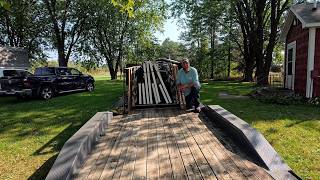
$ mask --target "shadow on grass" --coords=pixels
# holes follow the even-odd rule
[[[33,155],[35,156],[49,154],[55,153],[59,152],[62,148],[64,144],[80,127],[81,126],[75,126],[71,123],[69,126],[60,133],[45,144],[37,150],[35,151]],[[56,159],[58,155],[58,153],[50,158],[38,169],[27,179],[33,180],[40,179],[45,179]]]
[[[27,179],[30,180],[38,180],[42,179],[41,180],[46,178],[47,174],[48,174],[50,169],[54,163],[58,155],[57,153],[56,155],[55,155],[50,158],[36,171]]]
[[[35,151],[33,155],[42,155],[50,153],[54,153],[60,151],[62,148],[65,142],[82,126],[75,126],[72,124],[71,124],[59,134],[53,138],[37,150]]]
[[[38,162],[43,160],[45,156],[49,156],[58,153],[66,141],[85,123],[97,112],[102,111],[106,111],[117,98],[122,95],[122,85],[121,81],[99,80],[96,83],[96,87],[94,93],[84,92],[79,92],[71,94],[63,94],[46,101],[35,99],[31,99],[23,101],[18,100],[14,97],[0,97],[0,138],[4,137],[0,142],[0,151],[6,149],[1,149],[1,143],[8,144],[18,148],[28,145],[28,150],[20,154],[21,157],[35,159],[33,167],[39,167]],[[57,156],[53,156],[43,164],[29,179],[43,179],[50,169],[56,157]],[[32,173],[32,167],[21,167],[21,170],[30,174]],[[5,177],[6,168],[9,169],[11,167],[4,167],[4,171],[0,171]],[[14,150],[6,153],[14,155],[18,152]],[[8,164],[12,164],[14,160],[8,158]]]

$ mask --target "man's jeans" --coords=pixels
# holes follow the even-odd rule
[[[199,100],[198,100],[200,96],[199,95],[199,89],[198,89],[194,87],[193,88],[192,86],[191,91],[189,95],[185,97],[186,103],[186,108],[189,109],[194,105],[196,109],[198,107],[200,103],[199,104]]]

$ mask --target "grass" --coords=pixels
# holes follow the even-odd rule
[[[54,98],[48,101],[37,100],[19,101],[14,97],[0,97],[0,179],[43,179],[52,165],[64,143],[68,139],[87,121],[98,111],[105,111],[109,109],[112,102],[114,102],[122,94],[122,85],[121,81],[111,81],[101,77],[96,78],[96,90],[92,93],[84,92],[72,94],[62,95]]]
[[[105,111],[109,109],[111,104],[121,95],[122,89],[121,81],[111,81],[101,77],[96,78],[96,89],[94,93],[90,93],[86,92],[59,96],[47,101],[38,100],[22,101],[18,101],[14,97],[0,98],[0,179],[43,179],[51,167],[65,141],[70,137],[88,120],[98,111]],[[319,166],[320,158],[320,114],[319,107],[307,105],[278,105],[262,103],[251,99],[218,99],[219,92],[227,92],[234,95],[241,95],[249,93],[252,89],[252,85],[248,83],[228,82],[214,82],[212,83],[204,83],[201,92],[201,98],[203,103],[208,104],[216,104],[220,105],[249,123],[260,131],[275,148],[276,150],[296,173],[304,179],[316,179],[320,177],[320,170]]]
[[[218,94],[221,92],[228,92],[229,94],[240,95],[248,94],[252,89],[252,85],[248,83],[228,82],[213,82],[211,83],[204,83],[201,91],[201,99],[204,104],[218,104],[249,123],[263,134],[285,161],[298,175],[304,179],[318,179],[320,176],[320,168],[319,164],[320,160],[320,114],[319,107],[308,105],[280,105],[263,103],[252,99],[219,99]]]

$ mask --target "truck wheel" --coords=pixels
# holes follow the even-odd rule
[[[92,82],[88,82],[86,86],[86,90],[90,92],[92,92],[94,89],[94,84]]]
[[[41,98],[46,100],[52,98],[53,94],[53,91],[51,87],[46,86],[42,88],[41,88],[40,92],[40,96]]]

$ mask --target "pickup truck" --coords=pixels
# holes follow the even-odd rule
[[[94,91],[94,79],[92,76],[84,74],[77,70],[73,68],[61,67],[43,67],[37,68],[35,70],[34,76],[28,77],[27,81],[30,85],[32,87],[33,93],[37,95],[43,99],[51,99],[54,94],[86,90],[90,92]]]
[[[16,69],[12,68],[8,69],[1,68],[0,71],[0,96],[16,96],[20,98],[21,97],[31,96],[32,95],[32,91],[31,87],[26,87],[27,79],[28,77],[33,76],[31,73],[23,69]]]
[[[61,67],[41,67],[35,69],[34,75],[29,75],[24,77],[20,84],[22,89],[27,89],[32,91],[26,95],[39,97],[43,99],[50,99],[56,94],[69,92],[82,91],[86,90],[90,92],[94,90],[94,79],[92,76],[84,74],[77,70],[73,68]],[[11,89],[17,89],[17,86],[14,84],[12,84]],[[9,82],[3,82],[7,84]],[[1,83],[2,85],[2,80]]]

